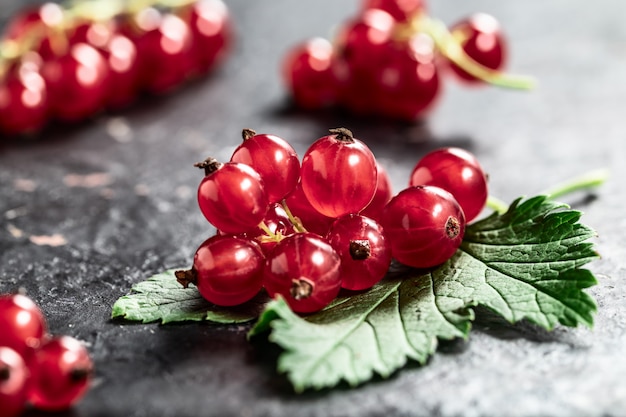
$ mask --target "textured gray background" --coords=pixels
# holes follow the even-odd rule
[[[0,292],[24,288],[44,309],[54,333],[69,334],[88,342],[97,365],[95,386],[79,405],[61,416],[328,416],[618,416],[626,414],[626,289],[624,285],[626,258],[623,181],[626,157],[626,2],[619,0],[440,1],[430,4],[431,13],[449,23],[473,11],[489,11],[501,21],[510,40],[513,71],[536,76],[540,86],[530,94],[493,88],[468,89],[447,81],[445,95],[426,125],[405,126],[358,120],[330,114],[308,115],[289,109],[277,67],[287,47],[310,36],[328,36],[336,25],[356,10],[357,1],[310,0],[234,1],[228,1],[238,33],[238,44],[224,67],[210,78],[173,95],[143,103],[116,115],[104,114],[75,127],[51,129],[36,143],[0,145]],[[109,320],[111,304],[135,283],[167,268],[188,265],[197,245],[212,232],[197,208],[194,196],[199,177],[190,164],[210,154],[225,160],[237,144],[242,127],[279,135],[291,141],[300,153],[329,127],[349,126],[388,167],[396,190],[404,186],[413,163],[428,150],[447,145],[463,146],[476,154],[489,173],[492,193],[508,202],[519,195],[532,195],[568,178],[599,168],[610,168],[612,179],[589,200],[582,194],[565,200],[585,212],[582,220],[598,231],[596,244],[603,258],[589,265],[601,283],[589,291],[600,304],[594,330],[558,328],[550,334],[525,324],[510,326],[482,312],[469,341],[446,343],[425,367],[410,365],[386,380],[377,380],[355,389],[339,389],[295,396],[284,378],[274,372],[276,350],[266,346],[250,346],[244,339],[249,326],[183,325],[131,325]],[[0,15],[3,22],[24,2],[3,0]],[[45,245],[44,236],[61,245]]]

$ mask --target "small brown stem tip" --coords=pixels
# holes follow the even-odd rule
[[[181,270],[175,271],[175,277],[177,278],[177,282],[183,286],[184,288],[188,288],[189,284],[197,284],[197,274],[194,268],[187,270]]]
[[[336,135],[336,139],[340,141],[347,142],[352,142],[354,141],[354,137],[352,132],[348,129],[347,128],[339,127],[340,128],[335,128],[329,129],[329,133]]]
[[[308,279],[302,278],[292,279],[292,285],[290,289],[290,295],[296,300],[301,300],[310,297],[313,291],[314,285]]]
[[[248,128],[244,128],[242,131],[242,137],[244,141],[249,139],[256,135],[256,132],[253,130]]]
[[[455,217],[450,216],[447,220],[445,227],[447,237],[451,239],[453,239],[457,237],[461,232],[461,226],[459,220]]]
[[[365,260],[370,256],[371,252],[371,248],[369,240],[364,239],[362,240],[354,240],[350,241],[349,251],[352,259],[357,260]]]
[[[223,164],[219,162],[214,158],[212,157],[208,157],[208,158],[201,162],[195,163],[194,166],[195,167],[202,169],[204,169],[205,173],[205,176],[210,174],[218,170]]]

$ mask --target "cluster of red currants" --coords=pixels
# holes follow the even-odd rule
[[[441,91],[440,73],[446,72],[458,75],[461,80],[479,84],[504,67],[506,55],[506,45],[498,22],[490,15],[478,13],[464,19],[448,29],[440,22],[429,17],[426,12],[424,0],[363,0],[360,12],[339,28],[333,43],[323,38],[315,38],[297,45],[285,56],[283,64],[283,77],[296,104],[304,109],[318,109],[330,106],[340,106],[357,115],[378,115],[394,119],[411,121],[424,116],[433,106]]]
[[[429,153],[418,162],[411,175],[408,187],[394,196],[388,175],[368,147],[347,129],[338,128],[313,143],[300,161],[295,151],[287,141],[274,135],[256,133],[246,128],[243,132],[244,141],[234,152],[229,162],[223,164],[211,158],[195,165],[206,171],[198,189],[198,201],[201,212],[217,230],[217,234],[203,242],[196,251],[191,270],[176,271],[177,280],[184,286],[194,282],[204,298],[217,305],[230,306],[241,304],[253,298],[264,287],[270,297],[282,296],[294,311],[301,313],[315,312],[329,304],[338,294],[341,288],[354,291],[366,290],[382,279],[388,272],[392,259],[414,268],[429,268],[443,263],[455,253],[462,241],[466,224],[481,212],[487,200],[487,179],[476,158],[466,151],[456,148],[442,148]]]
[[[29,404],[37,409],[47,411],[59,411],[67,408],[80,399],[87,391],[93,372],[93,364],[88,352],[82,343],[69,336],[52,336],[48,334],[46,320],[41,310],[29,297],[20,294],[0,295],[0,414],[4,417],[15,417],[20,415]]]
[[[115,7],[119,2],[91,2],[73,3],[72,7],[65,8],[52,2],[26,9],[12,18],[0,39],[0,132],[9,135],[37,132],[51,119],[67,122],[75,122],[86,118],[103,109],[120,109],[132,103],[141,92],[162,93],[172,90],[191,78],[205,75],[222,60],[232,40],[231,24],[227,8],[221,0],[199,0],[177,1],[169,7],[164,7],[167,0],[143,1],[141,9]]]

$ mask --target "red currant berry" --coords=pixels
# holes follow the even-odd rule
[[[58,411],[66,409],[79,400],[87,392],[93,371],[93,364],[88,352],[82,343],[68,335],[51,339],[42,345],[36,354],[31,366],[32,377],[29,386],[28,399],[33,406],[43,411]]]
[[[22,357],[14,350],[8,347],[0,346],[0,412],[2,417],[18,417],[25,408],[26,404],[27,389],[27,385],[29,374],[28,369]]]
[[[46,2],[40,5],[25,8],[11,19],[4,31],[2,38],[12,40],[19,43],[26,42],[34,42],[33,49],[46,53],[54,51],[55,43],[64,43],[63,35],[61,31],[62,26],[65,16],[63,9],[60,5],[52,2]]]
[[[264,264],[264,256],[259,246],[253,241],[237,237],[216,235],[203,242],[195,253],[192,270],[186,271],[177,271],[176,275],[180,283],[186,287],[190,283],[194,283],[203,297],[208,301],[219,306],[235,306],[249,301],[261,290]]]
[[[47,120],[48,110],[48,93],[45,81],[37,69],[32,68],[26,63],[20,63],[11,69],[0,84],[0,130],[8,134],[18,134],[37,132],[43,127]]]
[[[78,121],[94,114],[103,106],[107,89],[108,69],[105,61],[101,54],[91,46],[85,43],[77,43],[70,46],[68,53],[51,59],[45,62],[42,71],[45,80],[50,88],[50,94],[51,100],[50,104],[53,115],[63,121]]]
[[[127,22],[120,30],[134,42],[139,55],[140,79],[144,88],[148,91],[156,94],[169,92],[186,80],[192,67],[192,57],[191,50],[192,42],[191,31],[188,24],[176,15],[169,13],[161,14],[157,9],[148,7],[136,14],[131,22]]]
[[[417,268],[426,268],[435,266],[444,262],[453,255],[461,244],[465,229],[465,219],[462,209],[450,193],[440,188],[432,186],[418,186],[408,188],[402,191],[391,200],[384,209],[381,224],[390,243],[393,258],[403,264]]]
[[[477,159],[471,153],[459,148],[443,148],[431,152],[424,156],[417,164],[412,171],[409,186],[426,185],[437,186],[451,193],[464,211],[466,222],[471,221],[482,211],[486,203],[488,196],[487,178]]]
[[[382,227],[374,220],[360,215],[348,214],[337,219],[333,224],[327,236],[328,241],[341,257],[341,287],[350,290],[362,290],[370,288],[385,276],[391,263],[391,249],[385,238]]]
[[[124,107],[133,102],[137,95],[139,78],[139,67],[137,51],[134,43],[127,37],[117,32],[113,24],[107,24],[100,22],[90,22],[78,26],[70,38],[70,43],[85,42],[96,48],[104,58],[108,68],[108,78],[105,82],[108,86],[105,102],[108,108],[117,109]]]
[[[296,46],[285,56],[282,67],[284,79],[297,105],[305,109],[320,109],[334,104],[336,97],[336,83],[334,74],[331,66],[333,58],[333,46],[328,40],[321,38],[314,38]]]
[[[433,107],[440,92],[440,85],[437,67],[435,61],[434,44],[432,38],[424,34],[419,34],[411,39],[407,44],[394,44],[389,46],[387,61],[377,69],[376,78],[376,84],[379,90],[377,100],[371,105],[376,105],[380,114],[390,118],[410,121],[422,116]]]
[[[298,218],[302,225],[307,231],[315,233],[321,236],[325,236],[334,220],[334,218],[326,216],[315,209],[308,200],[302,189],[301,182],[299,182],[294,190],[285,200],[287,206],[293,215]]]
[[[423,0],[363,0],[363,10],[374,9],[381,9],[388,13],[397,21],[402,22],[409,21],[419,13],[424,12],[425,5]]]
[[[341,286],[340,263],[340,257],[328,242],[319,236],[312,233],[297,233],[282,240],[267,257],[265,266],[263,282],[266,290],[271,297],[282,296],[290,306],[293,311],[300,313],[311,313],[320,310],[330,303],[337,295]]]
[[[302,188],[310,204],[318,211],[326,216],[335,218],[348,213],[358,213],[369,204],[375,194],[377,182],[377,167],[375,157],[367,146],[359,140],[353,137],[350,131],[343,128],[330,130],[332,134],[319,139],[309,147],[302,160],[301,173]]]
[[[381,164],[377,162],[377,186],[376,191],[372,200],[361,212],[360,214],[379,222],[384,208],[393,196],[392,187],[387,171]]]
[[[265,186],[265,190],[270,203],[279,202],[295,188],[300,176],[300,163],[296,152],[288,142],[278,136],[266,134],[256,134],[253,130],[243,129],[243,143],[236,148],[231,158],[231,162],[236,162],[248,165],[258,172],[262,179]]]
[[[505,66],[507,52],[506,47],[506,42],[499,23],[495,18],[490,15],[483,13],[477,13],[452,26],[450,30],[453,36],[460,44],[467,55],[475,61],[485,67],[494,70],[500,70]],[[483,82],[451,62],[450,66],[458,77],[463,80],[469,82]]]
[[[29,297],[19,294],[0,296],[0,346],[10,347],[27,360],[31,357],[33,350],[39,347],[47,331],[46,320],[41,310]]]
[[[266,215],[269,204],[260,175],[252,168],[247,165],[233,162],[222,164],[211,158],[195,166],[205,169],[205,175],[199,186],[197,196],[200,209],[207,220],[220,231],[230,234],[244,233],[256,228]]]
[[[192,39],[192,52],[195,66],[195,70],[202,74],[208,72],[222,61],[231,47],[234,35],[229,13],[227,8],[223,1],[219,0],[198,0],[189,6],[190,8],[185,19],[191,29]]]

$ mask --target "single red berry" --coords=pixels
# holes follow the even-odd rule
[[[308,200],[302,189],[301,182],[299,182],[292,193],[288,195],[285,201],[292,214],[299,219],[303,226],[307,231],[315,233],[321,236],[325,236],[334,220],[334,218],[324,215],[315,209]]]
[[[21,62],[10,69],[0,84],[0,130],[7,134],[19,134],[36,132],[42,129],[47,120],[48,112],[48,90],[44,80],[37,68],[32,68],[27,62]]]
[[[434,105],[440,94],[440,84],[438,70],[435,61],[434,44],[432,38],[423,34],[419,34],[406,43],[394,43],[390,44],[387,54],[388,59],[376,69],[375,83],[378,87],[378,98],[370,104],[378,109],[378,113],[390,118],[411,121],[424,116]]]
[[[458,148],[441,148],[427,154],[417,163],[411,174],[409,184],[410,186],[425,185],[437,186],[451,193],[455,198],[463,210],[467,222],[471,221],[484,209],[488,196],[487,177],[475,156],[465,150]]]
[[[465,229],[465,219],[462,209],[450,193],[438,187],[430,186],[415,186],[403,190],[392,199],[384,209],[381,224],[391,245],[392,256],[401,263],[416,268],[428,268],[441,264],[447,260],[456,252],[462,241]]]
[[[198,0],[189,5],[189,10],[182,13],[191,30],[192,40],[192,52],[194,64],[194,70],[202,74],[206,73],[221,63],[231,48],[234,36],[230,15],[226,6],[222,0]]]
[[[300,176],[300,163],[296,152],[288,142],[278,136],[267,134],[259,134],[249,129],[243,129],[243,143],[236,148],[231,157],[231,162],[236,162],[248,165],[258,172],[263,181],[269,202],[274,203],[281,201],[295,188]]]
[[[348,213],[358,213],[369,204],[375,194],[377,182],[377,167],[375,157],[367,146],[359,140],[353,137],[350,131],[343,128],[330,130],[331,135],[320,138],[309,147],[302,160],[301,173],[302,188],[310,204],[318,211],[326,216],[335,218]]]
[[[69,336],[54,337],[42,345],[36,353],[34,360],[30,365],[32,376],[29,385],[28,400],[36,408],[46,411],[60,411],[68,408],[79,400],[87,392],[93,373],[93,363],[87,350],[81,342]]]
[[[364,0],[362,8],[363,10],[374,9],[381,9],[388,13],[396,20],[400,22],[408,21],[415,17],[418,14],[424,12],[425,7],[424,0]]]
[[[0,412],[2,417],[16,417],[20,416],[25,408],[28,384],[29,372],[25,362],[21,356],[14,350],[8,347],[0,346]]]
[[[283,78],[291,93],[296,104],[305,109],[320,109],[335,104],[337,84],[332,68],[332,62],[334,54],[334,48],[328,40],[321,38],[314,38],[293,47],[284,58],[282,65]]]
[[[483,13],[476,13],[452,26],[450,30],[453,36],[459,43],[467,55],[479,64],[489,69],[496,70],[500,70],[506,65],[507,51],[506,42],[499,23],[493,16]],[[455,74],[462,80],[472,83],[478,83],[483,82],[451,62],[450,66]]]
[[[47,327],[45,318],[43,313],[34,301],[24,295],[18,294],[0,295],[0,346],[10,347],[27,360],[29,360],[34,350],[38,348],[47,332]]]
[[[107,90],[108,69],[105,61],[101,54],[93,47],[85,43],[77,43],[70,46],[68,53],[45,61],[42,69],[42,73],[50,90],[50,105],[52,114],[62,121],[78,121],[86,118],[94,114],[104,106],[104,100]]]
[[[217,235],[208,239],[200,245],[195,254],[192,269],[188,271],[177,271],[176,275],[179,282],[185,286],[189,283],[194,283],[203,297],[208,301],[219,306],[235,306],[249,301],[261,290],[264,264],[264,257],[259,245],[248,239],[238,237]]]
[[[192,45],[191,31],[188,24],[178,16],[170,13],[163,14],[154,8],[148,7],[136,14],[131,20],[124,23],[120,30],[125,35],[129,37],[135,44],[138,54],[140,78],[142,87],[152,93],[166,93],[177,87],[187,79],[193,64],[191,49]]]
[[[279,295],[283,297],[293,311],[300,313],[311,313],[320,310],[330,303],[337,295],[341,286],[340,263],[340,257],[328,242],[319,236],[312,233],[298,233],[287,237],[281,241],[267,257],[265,267],[263,280],[264,286],[270,296],[274,298]]]
[[[233,162],[222,164],[211,158],[206,161],[195,165],[205,169],[205,175],[198,188],[197,196],[200,209],[207,220],[220,231],[230,234],[244,233],[256,228],[266,215],[269,204],[260,175],[252,168],[247,165]]]
[[[360,213],[362,215],[370,218],[378,222],[379,222],[384,208],[393,196],[391,181],[385,168],[377,160],[377,184],[376,191],[372,200]]]
[[[327,236],[328,241],[341,257],[341,287],[350,290],[364,290],[370,288],[385,276],[391,263],[391,248],[384,235],[383,228],[374,220],[364,216],[353,214],[348,214],[337,219],[333,224]]]

